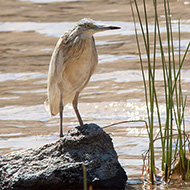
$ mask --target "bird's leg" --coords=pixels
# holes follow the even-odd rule
[[[63,123],[63,109],[62,96],[62,92],[60,95],[60,108],[59,106],[60,110],[60,137],[63,137],[63,125],[62,127]]]
[[[72,103],[73,105],[74,110],[77,116],[80,126],[83,126],[84,125],[81,117],[79,111],[77,107],[78,103],[78,99],[79,93],[76,93]]]

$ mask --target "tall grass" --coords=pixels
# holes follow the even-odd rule
[[[142,1],[143,6],[143,10],[140,10],[137,0],[132,1],[134,2],[130,2],[135,29],[135,33],[139,55],[143,79],[144,85],[145,97],[148,119],[148,130],[150,146],[150,167],[149,178],[153,185],[154,184],[156,175],[155,168],[154,136],[155,120],[156,118],[158,120],[159,132],[162,150],[161,170],[164,171],[164,178],[167,183],[173,167],[172,164],[174,159],[179,155],[179,159],[182,166],[183,171],[190,172],[185,165],[186,153],[185,125],[184,114],[187,97],[183,95],[181,77],[181,72],[190,44],[189,42],[183,56],[181,53],[181,45],[180,22],[178,22],[178,31],[179,48],[178,58],[176,61],[176,53],[174,47],[174,33],[172,30],[172,25],[170,8],[170,4],[169,0],[163,0],[163,5],[165,22],[165,33],[161,33],[159,17],[159,11],[157,8],[157,0],[152,0],[152,5],[154,13],[154,18],[151,22],[147,10],[147,4],[145,0]],[[165,119],[161,118],[160,109],[160,102],[158,94],[158,86],[156,86],[156,68],[159,63],[161,63],[161,67],[163,78],[164,95]],[[151,31],[150,33],[149,25],[150,22],[154,24],[153,34]],[[141,35],[137,33],[137,23],[136,18],[140,26]],[[174,128],[177,128],[177,137],[175,142],[174,139]],[[143,50],[146,54],[146,63],[142,58]],[[160,51],[161,59],[158,59],[156,52]],[[147,68],[148,76],[146,80],[145,67]],[[165,40],[167,44],[165,48],[164,44]],[[174,145],[176,149],[173,149]],[[140,44],[143,43],[143,46]]]

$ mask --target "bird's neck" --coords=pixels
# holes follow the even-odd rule
[[[81,39],[91,39],[92,37],[92,35],[88,33],[83,33],[81,34],[80,35]]]

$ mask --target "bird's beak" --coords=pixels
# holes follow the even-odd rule
[[[98,24],[96,30],[99,31],[113,30],[117,29],[121,29],[121,27],[115,26],[99,25]]]

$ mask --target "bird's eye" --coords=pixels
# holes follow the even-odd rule
[[[88,28],[92,28],[93,26],[93,24],[89,23],[85,26]]]

